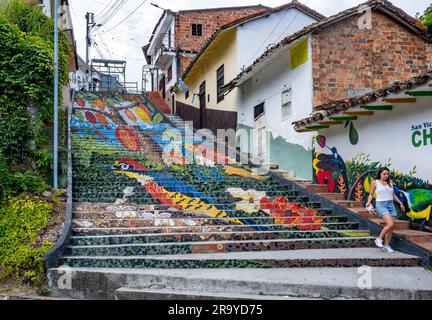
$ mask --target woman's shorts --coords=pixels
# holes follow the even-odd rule
[[[378,217],[382,218],[383,217],[388,214],[396,218],[397,216],[397,212],[393,201],[379,201],[381,202],[376,202],[376,210]]]

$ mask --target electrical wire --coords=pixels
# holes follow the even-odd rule
[[[97,25],[95,29],[96,30],[98,29],[110,21],[119,11],[126,2],[125,0],[117,0],[113,5],[107,14],[101,19],[97,22]]]
[[[124,19],[113,27],[106,31],[101,33],[102,34],[107,33],[111,31],[121,24],[125,21],[131,16],[142,6],[148,1],[146,0],[145,0],[134,10]]]
[[[127,2],[127,0],[117,0],[109,14],[101,21],[98,21],[98,26],[97,26],[92,30],[94,31],[99,29],[110,21],[123,7]]]
[[[99,13],[95,14],[95,18],[97,21],[100,20],[106,16],[107,14],[111,9],[114,1],[117,1],[115,0],[111,0]],[[98,3],[101,3],[97,1],[95,1]]]

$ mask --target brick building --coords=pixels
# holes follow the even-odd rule
[[[223,25],[242,17],[267,10],[267,7],[260,5],[249,6],[188,10],[176,12],[169,10],[165,10],[155,27],[148,44],[142,48],[148,63],[147,69],[143,74],[149,78],[150,84],[146,90],[158,91],[167,104],[174,109],[175,103],[174,93],[170,93],[170,89],[176,84],[178,77],[195,57],[199,50],[218,29]]]
[[[238,129],[245,129],[247,133],[239,138],[238,145],[245,153],[251,151],[250,146],[267,145],[267,161],[278,164],[282,168],[302,178],[311,179],[318,168],[310,169],[319,162],[311,151],[316,135],[316,130],[334,127],[344,132],[348,130],[350,139],[355,143],[358,137],[355,127],[355,120],[362,116],[368,118],[373,110],[354,110],[350,113],[336,116],[326,116],[328,107],[346,100],[372,95],[393,83],[409,80],[418,75],[426,74],[432,63],[432,38],[424,25],[387,1],[383,0],[373,0],[349,9],[315,23],[287,37],[268,50],[230,82],[223,87],[223,91],[238,89],[237,99]],[[260,129],[264,127],[267,133],[266,141],[247,141],[248,133],[258,129],[258,124]],[[295,127],[291,124],[301,118],[309,119],[311,113],[316,121],[310,123],[296,122]],[[328,159],[337,159],[339,155],[336,150]],[[259,123],[254,115],[259,111]]]

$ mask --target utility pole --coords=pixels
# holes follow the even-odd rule
[[[58,188],[58,100],[59,92],[58,94],[59,74],[59,67],[58,63],[59,57],[58,30],[58,0],[54,0],[54,165],[53,186],[56,191]]]
[[[90,75],[89,56],[89,52],[91,45],[90,35],[90,31],[93,27],[95,25],[94,18],[94,13],[91,13],[87,12],[85,17],[86,19],[86,81],[86,90],[90,92],[90,84],[92,79],[91,79]]]

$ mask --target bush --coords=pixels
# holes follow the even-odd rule
[[[38,197],[21,196],[19,197],[9,198],[0,209],[0,267],[3,277],[14,275],[17,280],[37,285],[41,285],[44,274],[44,269],[43,256],[53,245],[46,242],[38,245],[37,240],[40,233],[47,225],[54,210],[52,205],[42,201]]]
[[[37,161],[44,166],[46,154],[37,153],[31,154],[35,144],[38,149],[42,150],[47,139],[46,127],[52,124],[53,118],[54,52],[53,35],[54,25],[53,20],[45,16],[39,8],[21,0],[14,0],[0,6],[0,79],[0,93],[0,137],[0,148],[8,164],[15,163],[21,163],[26,157]],[[66,35],[60,31],[59,36],[59,56],[60,86],[68,82],[68,61],[71,51]],[[36,155],[36,159],[31,158]]]
[[[12,183],[10,174],[4,158],[1,152],[0,153],[0,202],[1,204],[1,200],[5,193],[8,193],[11,189],[11,183]]]
[[[40,176],[29,173],[16,173],[12,175],[12,181],[14,188],[12,194],[16,194],[24,192],[35,192],[39,193],[51,188],[51,186],[47,185],[44,180]]]

